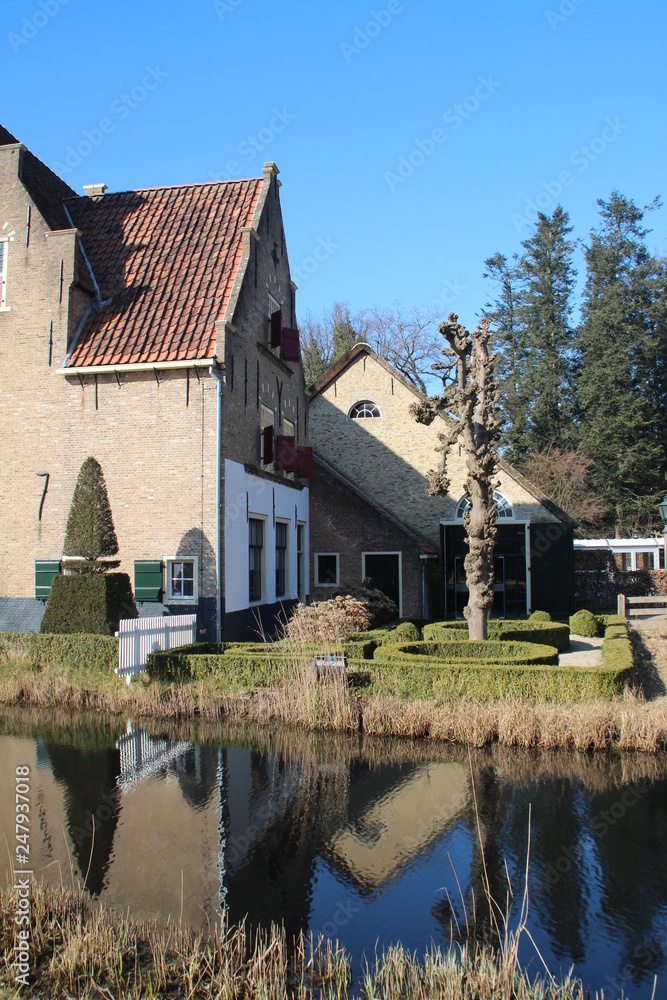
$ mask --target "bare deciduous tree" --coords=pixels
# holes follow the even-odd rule
[[[497,444],[501,431],[498,394],[494,374],[494,362],[489,353],[489,320],[484,318],[471,334],[458,321],[457,314],[450,313],[446,322],[440,324],[439,331],[450,347],[441,349],[445,359],[434,366],[442,378],[443,392],[439,397],[425,397],[410,409],[418,422],[429,424],[440,414],[446,418],[449,428],[439,435],[439,448],[444,454],[443,472],[433,471],[429,474],[429,494],[444,495],[450,487],[446,472],[448,451],[458,440],[462,444],[466,458],[467,469],[466,488],[470,504],[463,518],[469,550],[464,562],[469,599],[465,611],[471,640],[486,640],[493,601],[493,550],[496,533],[496,511],[493,495],[498,457]]]
[[[609,515],[609,510],[603,499],[590,488],[590,480],[594,465],[593,460],[589,458],[580,450],[568,450],[552,446],[542,450],[533,452],[520,464],[521,471],[551,499],[570,515],[579,525],[581,534],[590,534],[603,528],[605,520]]]

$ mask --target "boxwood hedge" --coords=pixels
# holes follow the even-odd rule
[[[91,668],[111,673],[118,664],[119,650],[117,637],[81,633],[63,634],[23,633],[4,632],[0,634],[0,654],[9,657],[19,656],[26,659],[34,667],[52,666],[82,670]]]
[[[514,620],[492,619],[489,623],[489,640],[514,641],[529,642],[554,646],[560,653],[569,649],[569,625],[537,620]],[[452,639],[459,640],[467,637],[468,631],[467,624],[460,620],[429,623],[423,627],[423,636],[425,640],[447,641]]]

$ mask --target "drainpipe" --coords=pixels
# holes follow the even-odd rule
[[[216,530],[215,545],[216,567],[216,642],[222,642],[222,596],[221,591],[222,583],[221,546],[221,511],[222,505],[221,488],[222,436],[222,373],[212,365],[209,369],[209,373],[217,382],[217,440],[216,463]]]

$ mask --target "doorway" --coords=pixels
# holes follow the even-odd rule
[[[362,553],[362,577],[370,579],[372,587],[380,590],[388,596],[396,605],[399,610],[399,618],[402,613],[401,568],[401,553],[396,551],[391,553]]]

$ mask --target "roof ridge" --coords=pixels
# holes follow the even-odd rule
[[[218,186],[240,184],[252,182],[262,183],[264,178],[258,177],[243,178],[217,181],[207,181],[168,185],[161,185],[142,187],[119,191],[107,192],[98,199],[92,200],[104,200],[109,198],[127,194],[133,194],[151,191],[164,191],[212,186]],[[81,201],[86,199],[88,195],[74,195],[74,196],[63,200],[70,201]]]

